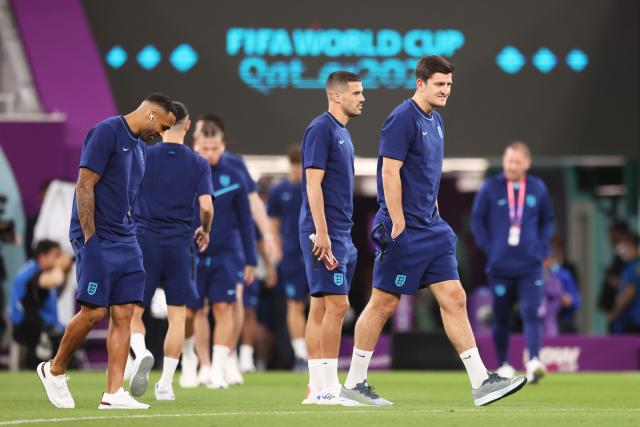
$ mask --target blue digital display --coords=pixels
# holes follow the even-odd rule
[[[275,89],[323,89],[329,73],[339,70],[347,70],[361,75],[364,85],[368,90],[383,88],[411,88],[415,86],[415,66],[421,56],[434,54],[452,57],[464,46],[465,38],[461,31],[454,29],[431,30],[427,29],[413,29],[403,33],[392,29],[299,29],[289,30],[282,28],[230,28],[226,34],[226,54],[232,57],[241,57],[238,67],[238,75],[244,84],[264,94],[268,94]],[[336,58],[346,59],[337,62]],[[319,65],[317,60],[324,60]]]

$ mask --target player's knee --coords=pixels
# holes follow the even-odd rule
[[[523,321],[528,322],[532,322],[538,320],[539,316],[538,307],[532,304],[520,304],[520,313]]]
[[[336,300],[326,305],[327,314],[339,317],[344,317],[349,308],[349,300],[345,298],[343,299]]]
[[[81,309],[81,313],[85,321],[89,323],[91,327],[93,327],[104,318],[107,312],[107,309],[103,307],[98,307],[90,308],[82,305]]]
[[[447,305],[443,309],[450,311],[462,311],[466,310],[467,300],[466,293],[462,287],[458,286],[450,290],[447,295],[445,300]]]

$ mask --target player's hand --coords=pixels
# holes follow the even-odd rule
[[[246,265],[244,269],[244,275],[243,273],[244,279],[244,283],[247,285],[252,285],[255,280],[256,268],[255,266],[251,265]]]
[[[277,246],[274,241],[272,236],[268,236],[265,238],[263,238],[264,249],[267,255],[268,259],[267,261],[271,263],[277,263],[279,255]]]
[[[269,264],[267,267],[267,274],[265,280],[265,286],[268,288],[273,288],[276,286],[278,278],[277,277],[277,273],[276,269],[273,264]]]
[[[334,256],[332,252],[331,245],[331,241],[328,233],[320,233],[315,236],[313,243],[312,253],[318,257],[318,261],[323,262],[328,270],[331,271],[338,267],[338,261]]]
[[[394,222],[393,225],[391,233],[391,239],[394,240],[405,230],[406,226],[404,221],[400,222]]]
[[[200,226],[195,232],[194,236],[198,249],[201,253],[205,251],[209,244],[209,241],[210,235],[203,230],[202,226]]]

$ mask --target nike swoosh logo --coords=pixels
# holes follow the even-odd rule
[[[421,135],[426,136],[428,133],[428,131],[426,131],[421,133],[423,134]]]
[[[339,143],[342,144],[344,143],[344,140],[339,140]]]
[[[123,146],[123,151],[125,151],[125,152],[130,150],[128,149],[124,147]]]
[[[471,357],[471,355],[466,356],[468,357],[463,357],[464,360],[470,359]]]
[[[365,355],[361,355],[357,353],[355,353],[356,355],[360,357],[365,358]]]

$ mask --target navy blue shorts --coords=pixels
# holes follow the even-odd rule
[[[418,289],[426,287],[431,284],[451,280],[459,280],[459,275],[457,270],[456,247],[457,237],[448,224],[439,217],[437,222],[425,229],[407,228],[394,240],[390,239],[392,226],[391,221],[377,220],[374,226],[371,236],[377,248],[373,274],[373,287],[394,294],[403,294],[414,295]]]
[[[102,307],[131,303],[142,303],[144,294],[145,274],[141,249],[136,241],[132,242],[117,242],[106,240],[99,240],[97,236],[93,236],[85,246],[82,239],[75,239],[71,241],[77,262],[76,269],[76,274],[78,285],[76,296],[77,302]]]
[[[244,285],[243,294],[243,304],[246,309],[251,309],[255,310],[257,308],[259,301],[260,289],[260,285],[259,281],[255,280],[251,285]]]
[[[158,286],[162,284],[166,297],[167,304],[178,306],[183,305],[198,298],[195,280],[195,249],[194,245],[174,246],[164,246],[140,240],[140,247],[142,251],[146,276],[143,306],[148,307]]]
[[[310,292],[313,297],[322,296],[325,294],[336,294],[349,295],[351,281],[354,275],[357,258],[357,250],[352,242],[350,234],[342,234],[330,235],[333,255],[338,260],[339,264],[335,270],[330,271],[325,267],[324,262],[318,261],[317,257],[312,253],[312,243],[309,238],[309,233],[300,232],[300,241],[305,263],[306,274]]]
[[[207,298],[209,304],[224,302],[235,302],[237,297],[236,294],[236,285],[243,281],[244,267],[244,257],[238,253],[227,253],[213,257],[200,255],[196,259],[196,266],[197,264],[196,277],[197,289],[199,297],[186,305],[193,309],[201,309],[204,305],[204,299]]]
[[[281,286],[287,299],[292,300],[305,300],[309,292],[309,287],[307,281],[307,277],[305,267],[304,258],[302,254],[298,254],[296,258],[288,257],[283,258],[283,259],[278,266],[278,282]]]
[[[493,274],[488,274],[493,296],[494,321],[502,321],[504,317],[506,322],[510,322],[514,304],[518,302],[521,310],[531,305],[536,312],[542,304],[544,293],[544,282],[542,269],[538,268],[531,272],[517,277],[511,277]]]

